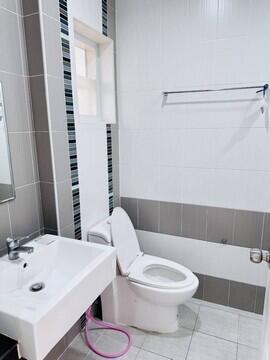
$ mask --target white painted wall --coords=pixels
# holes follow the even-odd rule
[[[90,123],[79,118],[78,113],[76,93],[76,78],[74,75],[72,78],[74,98],[74,104],[77,144],[80,190],[81,212],[82,239],[86,240],[86,234],[89,227],[107,216],[109,211],[108,206],[108,185],[107,162],[106,129],[106,125],[97,123]],[[101,0],[69,0],[69,7],[70,35],[71,44],[73,40],[73,28],[72,19],[75,18],[83,22],[98,31],[102,33],[102,7]],[[75,69],[73,65],[73,74],[75,74]]]
[[[174,96],[168,99],[176,104],[162,107],[162,90],[173,90],[239,86],[263,84],[270,80],[270,49],[268,45],[270,38],[269,27],[270,2],[250,0],[180,0],[117,0],[117,40],[120,137],[120,160],[121,196],[161,200],[249,210],[270,211],[270,139],[269,122],[260,110],[261,101],[251,101],[259,98],[253,90],[230,93],[215,93]]]

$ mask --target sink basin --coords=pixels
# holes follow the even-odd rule
[[[29,360],[42,360],[80,317],[91,304],[103,291],[114,278],[116,270],[116,253],[113,247],[106,246],[50,235],[45,235],[27,244],[34,247],[34,252],[30,254],[21,254],[21,259],[12,262],[5,256],[0,259],[0,332],[18,340],[21,356]],[[31,290],[32,285],[36,286]]]

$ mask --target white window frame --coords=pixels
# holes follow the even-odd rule
[[[116,106],[115,83],[114,45],[113,40],[108,37],[101,34],[87,25],[78,20],[73,17],[73,39],[72,62],[73,84],[75,85],[74,92],[76,91],[75,99],[77,99],[76,112],[82,122],[101,122],[107,124],[111,124],[116,123]],[[96,48],[97,57],[96,60],[96,100],[97,112],[95,116],[79,114],[77,78],[76,68],[75,49],[76,46],[87,49],[87,47]]]
[[[75,34],[75,47],[83,48],[86,52],[86,59],[87,57],[87,49],[90,47],[94,49],[95,49],[96,53],[96,115],[84,115],[79,113],[79,115],[82,120],[101,121],[102,117],[101,90],[101,84],[100,63],[100,53],[99,44],[80,34],[76,33]],[[77,80],[81,76],[76,73]],[[86,67],[88,66],[87,63],[87,58],[86,61]]]

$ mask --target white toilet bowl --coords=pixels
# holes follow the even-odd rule
[[[145,330],[161,332],[172,332],[177,330],[179,325],[178,316],[178,306],[192,297],[198,288],[199,282],[197,278],[190,270],[175,262],[162,258],[143,254],[140,249],[135,230],[127,214],[123,209],[118,207],[114,209],[113,214],[106,220],[98,224],[89,231],[89,240],[111,244],[116,247],[119,270],[119,274],[114,281],[105,291],[102,295],[102,308],[104,320],[137,327]]]

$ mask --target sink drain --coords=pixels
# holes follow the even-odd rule
[[[35,292],[41,291],[41,290],[45,288],[45,284],[42,282],[39,282],[32,284],[29,289],[30,291]]]

